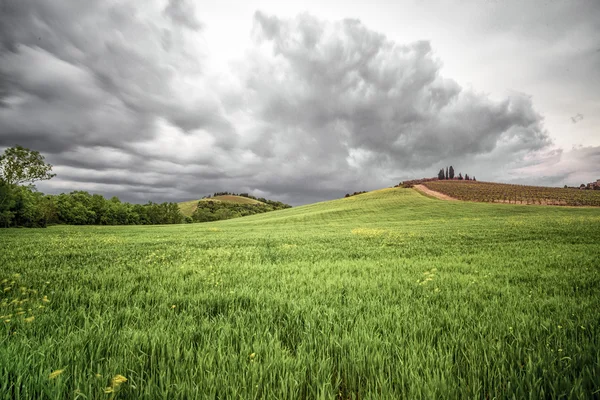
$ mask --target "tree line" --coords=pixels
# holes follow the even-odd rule
[[[459,172],[458,176],[455,176],[455,172],[453,166],[448,167],[444,168],[443,169],[442,167],[438,173],[438,179],[441,180],[471,180],[476,181],[475,175],[471,177],[467,174],[463,177],[462,173]]]
[[[77,225],[139,225],[162,224],[174,224],[186,222],[176,203],[161,203],[133,204],[120,201],[116,196],[108,199],[98,194],[93,194],[83,191],[75,191],[68,194],[52,195],[46,195],[36,190],[32,185],[20,186],[7,191],[7,186],[0,183],[0,195],[2,202],[0,209],[0,227],[44,227],[48,225],[62,224]]]

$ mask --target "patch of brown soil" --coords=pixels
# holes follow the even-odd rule
[[[423,185],[414,185],[413,188],[418,191],[424,194],[443,200],[453,201],[457,201],[459,200],[439,192],[432,190],[428,188]]]

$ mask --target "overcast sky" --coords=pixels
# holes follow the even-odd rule
[[[340,197],[349,192],[388,187],[406,179],[434,176],[446,164],[483,180],[557,186],[579,184],[600,178],[600,0],[354,1],[221,1],[163,0],[125,1],[101,0],[0,0],[0,150],[18,144],[40,151],[54,165],[55,179],[36,185],[42,192],[55,193],[84,190],[135,202],[189,200],[217,191],[247,192],[297,205]]]

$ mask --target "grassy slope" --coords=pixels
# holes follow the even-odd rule
[[[194,200],[178,203],[180,209],[184,216],[191,216],[196,209],[199,201],[210,201],[208,200],[240,204],[264,204],[260,201],[240,196],[225,195],[223,196],[217,196],[207,199]]]
[[[90,398],[107,398],[103,391],[114,374],[124,374],[129,380],[118,395],[153,398],[335,398],[404,398],[559,397],[592,397],[599,389],[600,361],[600,269],[600,210],[449,202],[428,198],[410,189],[388,189],[349,198],[209,224],[149,227],[56,227],[43,230],[0,230],[0,278],[8,277],[11,290],[3,294],[8,299],[18,297],[13,290],[21,286],[39,291],[29,294],[31,311],[4,324],[7,333],[0,346],[0,393],[6,397],[72,397],[76,388]],[[66,369],[55,381],[46,379],[51,370]],[[22,321],[32,313],[36,319],[29,323]],[[13,273],[21,275],[10,285]],[[47,294],[50,303],[39,302]]]

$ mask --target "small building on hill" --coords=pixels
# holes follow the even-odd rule
[[[587,184],[587,188],[589,189],[593,189],[598,190],[600,189],[600,179],[598,179],[594,182],[591,182]]]

